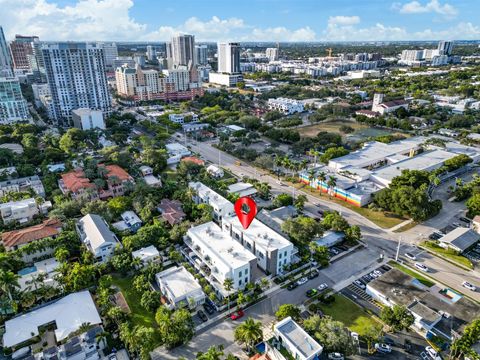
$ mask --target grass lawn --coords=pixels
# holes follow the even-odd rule
[[[363,310],[363,309],[347,298],[339,294],[334,294],[335,302],[328,305],[321,305],[321,309],[323,313],[330,316],[334,319],[342,322],[352,331],[356,332],[361,335],[365,334],[365,332],[370,326],[381,327],[382,325]]]
[[[334,120],[332,121],[327,121],[314,124],[310,126],[301,127],[297,129],[301,136],[302,137],[314,137],[321,131],[325,131],[329,132],[338,133],[344,135],[340,130],[341,125],[347,125],[351,127],[357,131],[359,130],[368,128],[368,126],[355,121],[347,120]]]
[[[411,221],[411,222],[393,231],[396,233],[399,233],[404,232],[413,228],[418,225],[418,223],[414,221]]]
[[[428,287],[432,287],[435,283],[425,277],[414,271],[394,261],[390,261],[389,264],[390,265],[417,279],[418,280],[424,285]]]
[[[439,246],[434,243],[429,241],[424,241],[421,245],[429,251],[433,253],[444,257],[452,262],[460,265],[467,268],[472,269],[474,268],[473,265],[469,259],[461,255],[455,253],[451,250],[445,249]]]
[[[141,306],[140,301],[141,296],[133,287],[132,283],[132,279],[128,277],[122,277],[119,275],[112,275],[112,285],[116,286],[121,289],[122,293],[126,300],[131,311],[131,320],[134,326],[139,325],[156,328],[157,326],[154,315]],[[157,332],[156,337],[159,344],[159,335]]]
[[[355,206],[337,198],[330,197],[326,194],[320,195],[320,192],[311,188],[302,183],[289,184],[299,189],[320,199],[333,202],[338,204],[344,207],[354,211],[368,219],[377,225],[382,228],[390,228],[399,224],[403,222],[408,219],[399,216],[395,214],[386,212],[378,211],[374,211],[370,209],[363,207],[359,207]]]

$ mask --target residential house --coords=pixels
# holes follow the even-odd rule
[[[122,246],[114,233],[110,231],[108,225],[101,216],[94,214],[87,214],[78,221],[77,226],[77,230],[83,243],[85,244],[88,249],[94,256],[96,261],[101,262],[108,261],[113,255],[115,248]]]
[[[150,263],[160,262],[161,260],[161,256],[159,252],[155,246],[151,245],[150,246],[142,248],[138,250],[132,252],[132,257],[135,259],[139,259],[142,265],[144,266]]]
[[[153,173],[153,169],[152,168],[148,166],[143,165],[140,167],[140,171],[146,184],[152,187],[161,187],[162,183],[160,179],[156,177]]]
[[[205,302],[205,295],[201,287],[193,275],[183,267],[174,266],[156,274],[156,281],[162,294],[167,300],[170,307],[175,308],[186,306],[193,308],[197,307]]]
[[[25,314],[21,314],[5,322],[5,331],[3,335],[3,347],[16,349],[21,347],[40,334],[41,329],[48,325],[53,324],[55,328],[53,331],[56,342],[60,342],[66,339],[74,332],[80,329],[83,324],[98,325],[102,322],[95,304],[89,291],[85,290],[80,292],[70,294],[62,298],[45,305]]]
[[[230,194],[234,194],[239,196],[240,197],[250,196],[250,197],[254,196],[257,192],[256,188],[251,184],[243,182],[239,182],[228,186],[227,192]]]
[[[162,199],[160,204],[158,205],[157,210],[161,213],[161,217],[171,225],[179,224],[185,219],[186,215],[183,211],[181,204],[178,200]]]
[[[0,214],[5,225],[17,221],[20,223],[26,223],[33,220],[34,216],[38,215],[40,213],[40,209],[36,202],[34,198],[31,198],[23,200],[15,201],[11,201],[6,203],[0,204]]]
[[[319,344],[299,325],[290,317],[287,317],[274,325],[274,332],[275,336],[280,343],[290,354],[292,358],[299,360],[310,360],[319,359],[324,348]]]
[[[40,178],[37,175],[15,179],[3,181],[0,182],[0,197],[10,192],[18,193],[19,192],[27,192],[31,189],[37,196],[45,197],[45,190]]]
[[[50,258],[42,260],[35,262],[32,266],[22,269],[17,273],[20,277],[18,281],[19,286],[22,291],[29,289],[30,291],[40,287],[39,283],[41,283],[48,286],[57,287],[58,284],[55,278],[58,273],[57,270],[60,264],[55,258]]]
[[[125,231],[127,230],[133,233],[137,232],[138,230],[142,225],[142,221],[134,211],[126,211],[121,214],[121,216],[122,220],[112,224],[112,226],[116,229],[120,231]]]
[[[17,230],[10,231],[2,233],[2,244],[6,251],[13,251],[29,243],[47,238],[55,238],[61,232],[62,224],[60,220],[54,218],[45,220],[40,224]]]
[[[224,176],[224,170],[221,168],[213,164],[207,167],[207,173],[211,175],[213,177],[218,179],[219,178],[223,178]]]

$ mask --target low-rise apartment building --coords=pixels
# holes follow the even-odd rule
[[[76,226],[81,239],[87,248],[94,256],[96,261],[101,262],[106,262],[112,257],[116,248],[122,246],[115,234],[109,229],[108,225],[101,216],[94,214],[88,214],[79,220]]]
[[[168,303],[172,308],[185,307],[195,308],[205,302],[205,295],[202,288],[192,274],[186,270],[183,266],[179,267],[175,266],[156,274],[156,281],[162,294],[168,301]]]
[[[17,221],[21,223],[26,223],[33,220],[34,216],[38,215],[40,212],[39,206],[37,204],[34,198],[31,198],[23,200],[15,201],[11,201],[6,203],[0,204],[0,214],[5,225]]]
[[[198,115],[192,112],[187,112],[189,113],[173,114],[169,114],[169,120],[175,123],[179,124],[190,123],[194,123],[198,122]]]
[[[193,196],[193,201],[197,204],[207,204],[211,206],[213,210],[212,214],[214,221],[220,224],[223,218],[231,216],[235,213],[233,204],[225,198],[208,187],[200,182],[190,182],[188,186],[196,192]]]
[[[274,99],[269,99],[267,104],[269,110],[272,110],[280,112],[284,114],[289,115],[296,113],[300,113],[304,111],[304,103],[301,101],[292,99],[284,98],[278,98]]]
[[[197,259],[196,264],[208,275],[208,279],[220,297],[224,297],[230,295],[223,286],[226,279],[231,279],[233,283],[233,291],[244,289],[246,285],[252,281],[252,273],[256,265],[256,257],[239,243],[233,239],[216,224],[212,221],[204,224],[193,227],[188,230],[184,240],[186,244],[193,253],[191,257]]]

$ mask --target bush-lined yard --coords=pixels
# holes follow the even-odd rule
[[[446,249],[439,246],[435,243],[431,241],[425,241],[420,245],[425,248],[429,251],[433,253],[444,257],[452,262],[460,265],[473,270],[474,267],[471,261],[467,258],[459,254],[455,251],[450,249]]]

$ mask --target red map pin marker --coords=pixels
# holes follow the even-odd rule
[[[255,217],[257,213],[257,206],[255,202],[252,198],[248,197],[241,197],[236,201],[234,205],[234,209],[236,213],[238,218],[244,229],[248,228]]]

